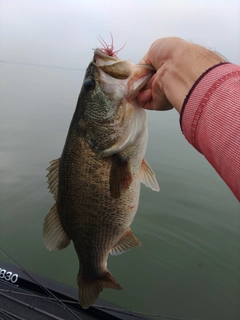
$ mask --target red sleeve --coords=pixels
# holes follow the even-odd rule
[[[206,71],[195,83],[189,93],[184,102],[180,119],[181,127],[186,139],[201,153],[203,154],[227,184],[240,202],[240,66],[228,63],[224,63],[215,66]]]

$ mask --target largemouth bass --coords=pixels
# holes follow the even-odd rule
[[[103,288],[121,289],[119,284],[107,269],[108,254],[116,255],[121,254],[131,248],[141,246],[139,240],[135,237],[130,228],[138,207],[141,182],[155,190],[159,189],[154,173],[144,158],[147,144],[147,122],[145,110],[137,106],[136,97],[139,91],[155,72],[150,65],[138,65],[119,59],[111,46],[104,45],[104,49],[95,49],[93,59],[88,66],[62,154],[60,158],[51,162],[48,175],[49,190],[53,193],[56,202],[45,219],[43,231],[45,245],[50,250],[59,250],[68,246],[72,240],[79,259],[79,270],[77,278],[79,289],[79,301],[83,309],[87,308],[95,302]]]

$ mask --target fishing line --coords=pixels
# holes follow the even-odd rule
[[[47,293],[48,295],[52,296],[55,300],[56,301],[66,310],[77,318],[77,319],[82,320],[78,315],[77,315],[57,297],[48,289],[41,284],[37,279],[26,270],[16,261],[6,252],[0,247],[0,251],[9,259],[24,273],[32,280],[39,285],[41,289]]]
[[[52,300],[51,297],[61,305],[63,306],[63,308],[69,312],[77,318],[77,319],[82,320],[78,315],[77,315],[70,309],[65,305],[63,301],[56,297],[50,290],[45,287],[31,274],[26,270],[16,261],[6,252],[0,247],[0,252],[1,252],[9,259],[24,273],[32,280],[39,285],[42,290],[46,292],[50,297],[44,299],[48,299]],[[138,318],[139,319],[143,319],[145,320],[145,318],[141,317],[140,314],[137,316],[133,314],[130,312],[124,312],[124,310],[119,309],[111,308],[100,306],[95,305],[93,306],[100,309],[104,309],[109,311],[113,311],[120,314],[124,314],[133,316]],[[67,300],[63,300],[67,303],[71,303],[79,305],[78,304],[78,302],[74,302],[76,303]]]
[[[63,320],[65,319],[56,316],[38,308],[34,306],[19,300],[14,298],[10,297],[9,296],[2,293],[0,293],[0,295],[1,295],[6,298],[16,302],[30,309],[47,316],[53,319],[58,320]]]
[[[99,305],[94,304],[93,306],[99,309],[111,311],[121,314],[129,315],[138,319],[147,319],[142,316],[149,316],[153,317],[158,318],[161,320],[210,320],[207,318],[183,318],[177,317],[158,314],[154,314],[135,311],[125,311],[121,309],[116,308],[106,307]],[[24,273],[32,280],[39,285],[42,290],[46,292],[49,296],[50,297],[44,299],[56,300],[62,307],[74,316],[76,317],[76,319],[82,320],[79,316],[74,313],[64,302],[68,303],[77,304],[79,303],[75,302],[74,302],[66,300],[62,300],[55,296],[50,290],[45,287],[31,274],[26,270],[16,261],[6,252],[0,247],[0,252],[1,252],[9,259]],[[50,298],[52,297],[53,299]],[[1,313],[1,308],[0,311]]]
[[[10,319],[14,320],[18,319],[19,320],[26,320],[21,317],[19,317],[12,313],[8,311],[6,311],[0,308],[0,313],[6,316]],[[0,318],[0,320],[3,320],[3,318]]]

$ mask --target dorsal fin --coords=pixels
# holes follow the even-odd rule
[[[46,177],[48,178],[48,187],[50,191],[53,195],[55,200],[57,200],[58,186],[58,176],[59,170],[60,158],[53,160],[50,162],[50,166],[47,169],[49,172]]]
[[[130,248],[142,246],[140,242],[133,233],[129,227],[119,241],[112,249],[110,253],[112,255],[118,255],[123,253],[130,249]]]
[[[154,173],[153,171],[145,159],[143,159],[141,169],[141,182],[146,185],[146,186],[151,188],[151,189],[155,191],[159,191],[160,189]]]
[[[55,203],[48,214],[44,219],[43,232],[44,242],[46,247],[50,250],[59,250],[64,248],[69,245],[71,240],[65,231],[60,220],[58,211],[57,204]],[[54,160],[50,162],[50,166],[46,169],[50,172],[47,174],[48,182],[48,187],[50,191],[53,195],[55,200],[57,201],[58,189],[58,176],[59,170],[60,158]]]

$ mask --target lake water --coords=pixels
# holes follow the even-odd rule
[[[158,194],[142,185],[138,212],[132,226],[133,232],[142,243],[142,246],[117,257],[109,257],[108,264],[109,269],[123,288],[124,291],[104,290],[101,297],[131,310],[177,318],[218,320],[240,320],[240,212],[239,203],[215,171],[201,155],[187,143],[179,128],[179,115],[174,111],[168,112],[148,112],[149,128],[149,140],[146,158],[156,174],[161,190]],[[48,192],[45,176],[49,161],[60,156],[79,93],[85,70],[76,70],[6,63],[1,62],[0,67],[0,200],[0,245],[20,264],[28,270],[76,287],[76,277],[78,269],[78,261],[72,245],[63,251],[49,252],[44,246],[42,238],[42,224],[53,203],[52,195]],[[8,259],[0,254],[0,262]]]

